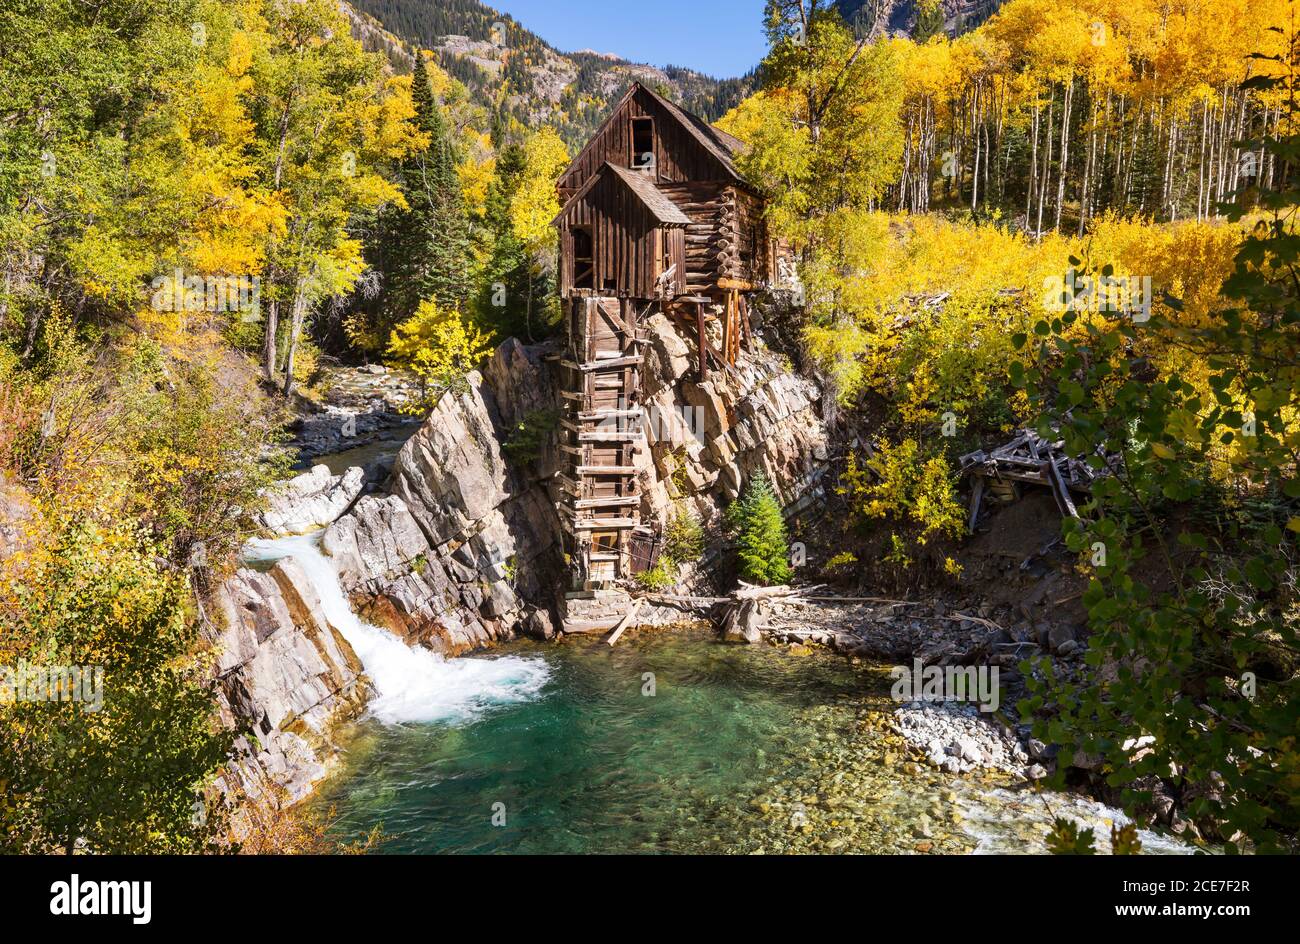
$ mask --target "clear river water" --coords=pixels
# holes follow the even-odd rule
[[[816,650],[721,644],[707,630],[684,628],[629,633],[612,649],[601,638],[575,637],[551,645],[523,641],[448,661],[357,620],[314,536],[250,542],[245,560],[260,567],[289,554],[301,561],[320,591],[326,615],[356,649],[379,693],[366,716],[347,733],[347,758],[311,801],[332,810],[339,839],[358,839],[380,826],[379,853],[537,853],[1040,852],[1053,815],[1065,815],[1092,826],[1101,838],[1123,814],[1079,797],[1031,793],[1002,774],[979,778],[950,776],[913,761],[890,724],[887,670]],[[1191,851],[1173,839],[1143,831],[1144,848],[1151,853]]]

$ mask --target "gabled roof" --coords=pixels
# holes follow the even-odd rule
[[[712,154],[721,162],[730,174],[740,182],[745,182],[735,167],[734,159],[744,148],[743,142],[727,133],[716,128],[697,116],[686,111],[649,88],[638,83],[633,86],[642,88],[685,126],[690,133]]]
[[[605,168],[614,172],[637,196],[656,219],[663,225],[687,225],[692,221],[672,200],[659,189],[647,174],[624,168],[606,161]]]
[[[726,174],[739,184],[750,186],[737,170],[734,162],[735,158],[744,148],[744,144],[738,139],[712,126],[700,118],[681,108],[638,81],[634,81],[625,94],[614,107],[583,148],[560,176],[562,182],[603,135],[614,118],[640,90],[644,92],[680,123],[685,130],[712,156],[717,160]]]
[[[594,185],[610,173],[623,182],[661,225],[688,225],[692,220],[643,173],[620,167],[606,161],[600,171],[592,175],[585,185],[572,196],[552,221],[555,226],[577,202],[584,198]]]

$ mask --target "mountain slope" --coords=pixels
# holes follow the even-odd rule
[[[846,21],[862,32],[881,31],[894,35],[911,35],[917,19],[918,0],[838,0],[838,6]],[[995,12],[1004,0],[941,0],[944,16],[945,31],[952,37],[975,28]]]
[[[715,120],[740,101],[753,85],[753,76],[719,80],[689,69],[671,66],[659,68],[589,51],[563,53],[510,17],[476,0],[440,0],[435,4],[422,0],[351,0],[357,32],[371,49],[386,48],[398,68],[408,68],[414,46],[434,50],[442,67],[467,86],[474,100],[496,114],[498,123],[509,124],[512,119],[526,126],[553,125],[572,148],[583,144],[629,84],[637,79],[707,120]]]

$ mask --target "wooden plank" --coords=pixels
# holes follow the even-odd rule
[[[644,412],[640,409],[623,410],[615,409],[604,409],[602,410],[581,411],[578,415],[579,420],[583,422],[597,422],[609,419],[637,419],[642,418]]]
[[[695,303],[696,313],[696,324],[698,343],[699,372],[701,383],[708,380],[708,344],[706,336],[706,329],[703,303],[698,301]]]
[[[638,525],[639,521],[633,518],[593,518],[576,521],[574,527],[578,530],[586,531],[601,530],[619,530],[630,529]]]
[[[642,498],[638,495],[628,495],[605,498],[579,499],[574,502],[573,506],[578,509],[590,509],[607,507],[634,506],[640,505]]]
[[[564,366],[586,373],[601,371],[641,364],[644,359],[642,355],[629,355],[606,360],[599,360],[579,364],[570,360],[563,360]]]
[[[612,647],[615,645],[621,636],[630,625],[639,613],[644,601],[638,598],[629,609],[622,619],[615,628],[613,632],[607,641],[608,645]]]
[[[1046,467],[1046,475],[1051,483],[1054,496],[1063,515],[1074,518],[1079,518],[1077,509],[1055,463],[1048,461],[1043,463]]]
[[[638,442],[644,441],[644,434],[639,431],[591,431],[578,433],[578,439],[580,443],[615,443]]]
[[[620,621],[618,616],[601,620],[566,620],[562,625],[564,633],[569,635],[580,634],[593,634],[612,630]]]
[[[577,474],[581,476],[598,475],[610,475],[629,476],[636,475],[639,471],[636,466],[628,465],[612,465],[608,466],[590,465],[581,465],[576,467]]]
[[[968,532],[974,533],[977,520],[979,515],[985,483],[984,476],[974,476],[974,481],[970,503],[970,511],[968,527]]]
[[[747,297],[742,294],[738,299],[741,321],[743,328],[745,345],[745,349],[752,353],[754,349],[751,326],[749,317]]]

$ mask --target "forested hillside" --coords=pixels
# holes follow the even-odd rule
[[[1110,4],[1104,0],[1012,0],[982,27],[956,40],[862,42],[827,5],[809,0],[769,0],[772,51],[762,66],[763,87],[719,124],[749,144],[740,166],[770,196],[769,223],[797,249],[804,284],[803,352],[836,388],[848,416],[868,419],[872,443],[852,451],[839,482],[852,534],[868,542],[855,558],[871,585],[925,586],[928,571],[961,582],[962,566],[947,550],[968,531],[968,511],[959,497],[961,457],[1029,425],[1107,475],[1063,531],[1088,583],[1090,675],[1061,679],[1046,662],[1022,662],[1035,696],[1021,705],[1043,738],[1102,753],[1128,803],[1150,801],[1151,777],[1176,768],[1192,816],[1214,821],[1218,835],[1277,843],[1300,823],[1300,804],[1283,771],[1294,770],[1295,670],[1300,482],[1297,478],[1300,301],[1295,286],[1294,96],[1300,69],[1293,3]],[[1125,751],[1126,733],[1140,730],[1158,745],[1137,763]],[[1242,694],[1265,677],[1267,697]]]
[[[978,26],[997,10],[1003,0],[837,0],[837,7],[846,22],[860,35],[881,35],[907,36],[922,42],[941,32],[956,36]]]
[[[713,121],[735,105],[752,85],[752,78],[707,76],[669,63],[661,67],[630,63],[606,51],[559,51],[509,16],[475,0],[429,3],[416,0],[354,0],[353,6],[378,20],[384,27],[406,41],[435,51],[439,65],[468,88],[474,101],[493,112],[494,126],[507,134],[512,127],[554,126],[571,149],[585,143],[608,109],[634,79],[654,87],[693,112]]]
[[[229,843],[214,787],[239,733],[217,722],[209,602],[291,459],[281,448],[291,421],[321,411],[323,362],[405,368],[418,380],[423,418],[507,337],[537,342],[557,332],[555,180],[615,98],[638,75],[708,117],[745,142],[736,166],[767,199],[767,225],[793,252],[799,285],[755,304],[756,345],[789,352],[788,366],[824,391],[823,416],[839,451],[827,486],[838,565],[865,589],[921,594],[965,580],[957,548],[970,531],[961,458],[1030,426],[1106,477],[1063,528],[1091,617],[1087,657],[1069,677],[1023,662],[1033,692],[1022,707],[1044,741],[1091,757],[1134,809],[1163,777],[1186,820],[1220,841],[1283,849],[1300,827],[1295,733],[1300,569],[1300,366],[1294,176],[1300,41],[1291,0],[1014,0],[961,37],[873,38],[846,25],[832,0],[768,0],[769,50],[754,87],[557,50],[481,3],[359,2],[408,45],[397,55],[379,27],[357,29],[335,0],[7,0],[0,14],[0,661],[101,666],[123,696],[92,716],[65,702],[15,704],[0,713],[0,849],[183,853]],[[540,448],[550,427],[521,423],[519,451]],[[1137,758],[1126,748],[1137,732],[1156,740]]]

